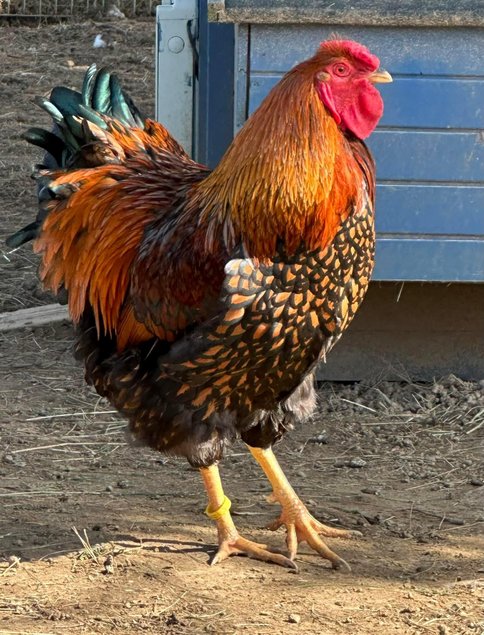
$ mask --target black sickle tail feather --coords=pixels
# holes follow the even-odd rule
[[[38,98],[34,101],[52,117],[54,124],[51,132],[34,126],[21,135],[26,141],[43,149],[45,153],[41,164],[36,168],[54,170],[61,168],[92,167],[86,161],[81,152],[82,148],[92,140],[87,136],[87,128],[80,123],[77,118],[82,117],[104,129],[107,125],[100,115],[105,115],[116,119],[126,126],[143,128],[145,119],[131,99],[122,89],[117,77],[103,68],[98,71],[96,65],[92,65],[86,73],[81,92],[61,86],[53,89],[49,99]],[[7,238],[6,243],[10,248],[16,248],[38,236],[39,229],[48,212],[45,208],[45,203],[52,198],[48,188],[49,178],[40,176],[38,183],[39,210],[36,220]]]

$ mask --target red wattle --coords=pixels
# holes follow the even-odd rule
[[[332,116],[338,125],[341,123],[341,116],[338,114],[331,90],[329,86],[326,82],[319,82],[317,85],[317,89],[320,97],[323,103],[329,111]]]

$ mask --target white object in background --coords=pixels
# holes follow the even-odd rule
[[[193,125],[194,75],[194,60],[195,52],[193,48],[196,35],[198,0],[163,0],[157,7],[156,70],[156,117],[185,149],[191,156],[193,149]]]
[[[113,3],[109,8],[106,14],[107,17],[112,18],[122,19],[126,19],[126,15],[121,11],[117,5]]]
[[[97,34],[95,37],[93,44],[93,48],[104,48],[108,45],[107,44],[104,40],[101,34]]]

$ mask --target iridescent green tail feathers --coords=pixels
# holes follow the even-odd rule
[[[144,128],[145,119],[131,99],[122,89],[117,77],[104,68],[98,70],[95,64],[86,71],[81,92],[61,86],[53,88],[49,99],[37,97],[35,103],[52,117],[54,124],[51,132],[37,127],[32,127],[21,135],[26,141],[43,149],[45,153],[41,164],[36,166],[36,170],[55,170],[61,168],[93,167],[86,163],[81,149],[92,140],[88,137],[88,128],[80,122],[80,118],[94,123],[102,129],[106,128],[105,116],[114,118],[126,126]],[[15,248],[37,237],[39,229],[46,215],[43,203],[52,197],[48,189],[48,177],[36,176],[38,184],[39,210],[36,220],[7,238],[6,243],[11,248]]]

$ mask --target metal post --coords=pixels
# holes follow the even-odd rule
[[[195,43],[198,8],[198,0],[163,0],[157,7],[157,18],[156,97],[156,117],[191,155],[193,148],[193,112],[194,90],[194,68],[196,56]]]

